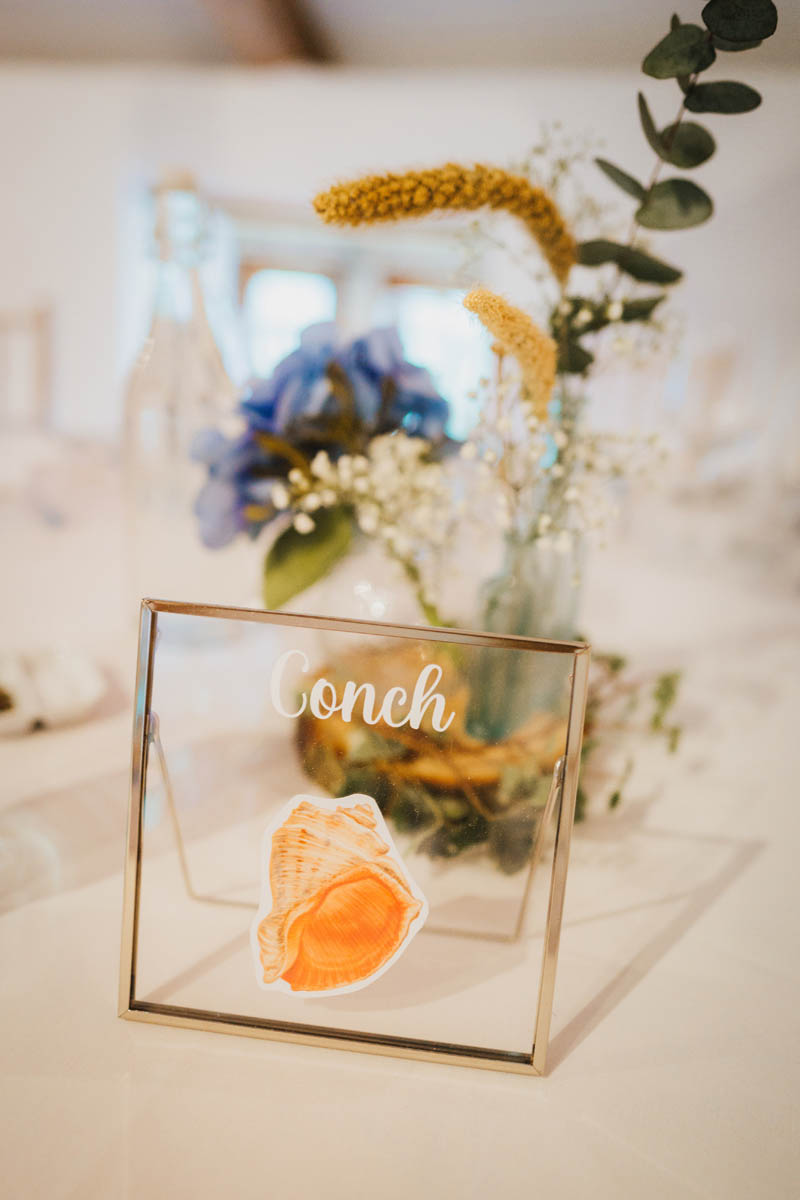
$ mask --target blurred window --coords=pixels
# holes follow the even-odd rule
[[[341,264],[334,277],[321,271],[275,268],[255,262],[243,268],[243,322],[248,356],[253,373],[261,378],[269,375],[280,360],[297,348],[301,332],[310,324],[339,318],[345,334],[351,336],[372,327],[392,325],[397,328],[408,361],[428,369],[438,390],[450,402],[451,414],[448,432],[459,440],[468,434],[477,418],[477,401],[471,396],[480,377],[489,374],[491,354],[488,335],[463,307],[460,289],[415,281],[374,270],[374,265],[357,258]]]
[[[457,289],[402,282],[385,286],[378,301],[376,312],[376,325],[396,325],[407,359],[429,370],[439,391],[450,402],[451,414],[448,432],[455,438],[464,438],[474,425],[477,415],[477,401],[470,397],[480,377],[487,375],[490,369],[490,342],[482,327],[462,306],[463,292]]]
[[[243,308],[244,326],[252,369],[258,377],[268,376],[280,360],[297,348],[302,331],[309,325],[335,319],[337,307],[337,289],[333,279],[323,274],[306,271],[264,268],[256,271],[250,276],[245,289]]]

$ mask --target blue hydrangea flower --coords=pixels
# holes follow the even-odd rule
[[[244,530],[254,537],[274,514],[264,515],[273,483],[286,475],[291,464],[259,443],[258,434],[274,435],[288,442],[309,456],[324,448],[333,459],[343,452],[363,451],[372,437],[401,429],[410,435],[423,437],[435,444],[443,441],[450,408],[437,391],[427,370],[406,361],[396,329],[380,328],[346,342],[333,322],[310,326],[301,336],[299,347],[278,364],[270,377],[252,387],[239,406],[247,427],[241,435],[230,440],[217,430],[206,430],[195,439],[192,456],[207,466],[208,478],[195,503],[202,541],[209,547],[222,547]]]

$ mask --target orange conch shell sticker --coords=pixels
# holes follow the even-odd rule
[[[357,794],[332,800],[301,795],[293,798],[270,824],[263,839],[262,864],[264,875],[260,908],[251,928],[251,941],[259,986],[301,995],[326,995],[353,992],[376,980],[402,955],[428,915],[427,901],[405,867],[374,799]]]

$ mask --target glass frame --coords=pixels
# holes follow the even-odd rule
[[[570,845],[577,791],[591,649],[584,643],[506,636],[452,629],[396,625],[376,622],[145,599],[141,607],[134,715],[131,781],[128,814],[119,990],[119,1015],[125,1019],[417,1059],[537,1075],[545,1073]],[[159,612],[355,634],[382,634],[398,638],[571,655],[570,690],[566,744],[554,798],[554,843],[533,1042],[529,1053],[353,1031],[175,1006],[136,999],[136,982],[144,802],[148,756],[154,743],[154,723],[151,704],[156,633]]]

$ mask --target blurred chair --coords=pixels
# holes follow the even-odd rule
[[[26,310],[8,311],[0,310],[0,430],[44,431],[50,427],[53,407],[52,382],[53,317],[51,307],[41,307]]]

